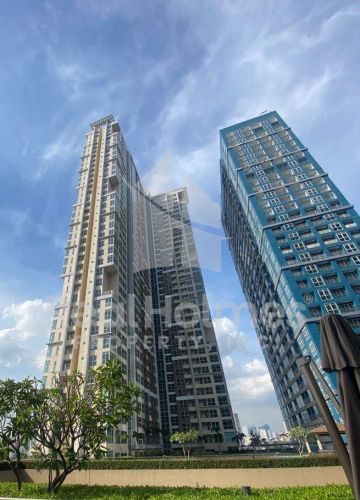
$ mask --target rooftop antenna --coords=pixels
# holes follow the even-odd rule
[[[269,110],[264,110],[266,111],[262,111],[259,115],[259,116],[264,114],[269,113]]]

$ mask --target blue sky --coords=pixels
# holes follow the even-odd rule
[[[93,0],[55,1],[4,0],[1,4],[0,33],[0,107],[1,111],[0,192],[0,377],[40,376],[44,349],[53,308],[61,289],[59,274],[71,208],[75,200],[74,187],[84,135],[91,121],[111,113],[118,118],[125,138],[146,186],[153,194],[183,185],[189,188],[191,214],[196,224],[200,258],[234,408],[243,424],[268,423],[281,430],[281,416],[221,230],[219,204],[218,129],[275,108],[290,125],[351,201],[359,208],[359,171],[360,149],[356,148],[360,132],[359,116],[360,100],[360,4],[354,1],[293,1],[143,0],[98,2]],[[239,321],[218,305],[233,302],[240,307]],[[216,257],[209,258],[209,245],[203,229],[212,232]]]

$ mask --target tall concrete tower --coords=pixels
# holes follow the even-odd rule
[[[296,363],[298,356],[310,355],[321,370],[319,320],[327,313],[341,313],[356,331],[360,331],[360,218],[353,206],[344,196],[287,124],[276,112],[270,112],[220,130],[221,158],[222,219],[241,284],[250,306],[255,327],[270,373],[287,428],[302,425],[311,427],[321,423],[321,417]],[[333,392],[337,392],[335,376],[322,373]],[[340,416],[333,405],[328,403],[336,421],[340,421]],[[346,176],[346,159],[344,159],[344,173]]]
[[[76,202],[73,207],[62,273],[63,289],[60,301],[55,309],[44,370],[44,383],[50,387],[54,373],[67,373],[77,370],[86,376],[90,370],[113,359],[119,360],[123,368],[124,377],[140,386],[139,412],[116,429],[109,429],[106,454],[110,457],[161,451],[164,441],[170,451],[169,434],[175,430],[197,428],[202,436],[199,446],[214,449],[231,447],[234,428],[231,408],[210,316],[196,321],[191,328],[189,315],[183,301],[202,312],[208,309],[188,213],[186,189],[182,189],[152,198],[145,194],[132,158],[128,151],[118,123],[111,115],[90,124],[91,131],[87,134],[80,166]],[[183,307],[184,316],[172,317],[170,326],[165,323],[158,324],[159,316],[153,312],[153,305],[159,303],[161,308],[170,297],[174,313]],[[159,347],[160,336],[168,340],[165,352]],[[170,264],[166,257],[170,248],[176,260]],[[176,341],[181,334],[184,338],[184,345],[176,347]]]

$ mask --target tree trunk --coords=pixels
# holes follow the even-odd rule
[[[9,465],[11,469],[15,476],[17,485],[18,492],[20,492],[22,484],[22,482],[20,476],[18,467],[14,465],[12,461],[10,460],[8,460]]]
[[[54,493],[58,491],[69,473],[66,471],[61,472],[63,473],[57,474],[56,475],[54,479],[53,479],[51,483],[49,483],[48,491],[52,493]]]

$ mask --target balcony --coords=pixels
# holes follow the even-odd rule
[[[118,171],[116,168],[109,171],[108,179],[111,186],[115,186],[119,184]]]

